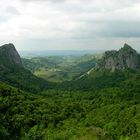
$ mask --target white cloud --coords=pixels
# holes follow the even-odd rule
[[[77,40],[76,45],[79,49],[83,41],[82,47],[85,45],[87,48],[87,39],[90,43],[89,48],[93,45],[99,46],[102,48],[105,42],[111,42],[113,43],[115,39],[121,42],[125,40],[129,42],[131,38],[138,40],[140,36],[140,31],[139,27],[140,19],[140,4],[139,0],[104,0],[11,0],[1,0],[0,3],[1,8],[0,11],[0,42],[16,42],[17,44],[21,44],[21,42],[28,41],[30,42],[36,40],[48,40],[52,41],[54,46],[59,48],[61,44],[54,45],[55,40],[62,40],[59,42],[64,42],[62,46],[63,49],[67,49],[67,44],[66,40],[72,41],[73,45],[74,44],[72,40]],[[100,40],[107,40],[101,44]],[[46,46],[48,45],[46,41]],[[79,41],[79,46],[77,45]],[[48,44],[51,46],[51,43]]]

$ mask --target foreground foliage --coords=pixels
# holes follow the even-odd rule
[[[0,68],[0,82],[3,82],[13,86],[21,89],[27,91],[34,93],[40,92],[42,90],[46,88],[48,88],[49,82],[46,81],[33,75],[30,71],[27,70],[22,67],[20,67],[16,65],[8,67]]]
[[[112,76],[112,81],[108,75],[104,76],[105,79],[101,78],[103,86],[91,88],[90,90],[83,91],[75,89],[71,90],[60,89],[50,90],[45,91],[39,94],[26,93],[20,90],[1,83],[0,88],[0,138],[4,140],[20,140],[18,139],[25,140],[136,140],[140,139],[140,75],[138,71],[135,75],[133,72],[129,73],[129,74],[125,72],[125,76],[123,77],[116,76],[117,80],[119,84],[112,86],[111,84],[107,86],[105,83],[107,82],[114,82],[114,78]]]

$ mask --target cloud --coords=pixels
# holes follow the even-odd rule
[[[19,42],[19,45],[25,41],[30,42],[31,45],[33,40],[45,40],[43,46],[49,42],[48,45],[56,46],[60,47],[57,42],[55,45],[54,39],[59,41],[56,41],[62,44],[64,49],[68,47],[67,42],[69,42],[68,44],[72,44],[78,48],[85,46],[88,47],[87,39],[89,43],[90,41],[89,46],[94,45],[102,47],[101,42],[108,44],[107,42],[119,42],[113,40],[122,40],[129,41],[133,38],[133,43],[136,38],[137,42],[140,37],[140,31],[139,27],[140,21],[140,4],[139,0],[104,0],[11,0],[1,0],[0,3],[1,7],[0,14],[0,41]]]
[[[27,2],[50,2],[61,3],[67,1],[65,0],[22,0],[20,1]]]
[[[12,6],[8,6],[7,8],[6,6],[5,12],[10,15],[20,15],[20,13],[17,9],[16,7]]]

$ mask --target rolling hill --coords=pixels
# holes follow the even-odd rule
[[[25,68],[29,70],[37,76],[49,81],[54,82],[58,82],[69,81],[75,79],[95,66],[99,56],[100,55],[85,55],[80,57],[78,56],[57,56],[43,57],[39,57],[28,59],[23,58],[22,61]]]

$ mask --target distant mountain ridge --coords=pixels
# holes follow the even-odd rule
[[[113,72],[116,70],[120,70],[127,69],[127,68],[135,70],[140,67],[140,61],[139,63],[140,58],[138,53],[129,45],[125,43],[123,47],[123,48],[119,49],[121,50],[115,51],[117,50],[107,51],[105,52],[103,57],[99,62],[97,67],[102,70],[103,69],[111,70]]]

